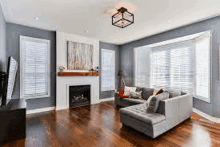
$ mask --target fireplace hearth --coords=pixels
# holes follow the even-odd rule
[[[90,103],[90,85],[81,85],[79,86],[69,86],[69,107],[73,107],[71,108],[82,106],[91,104]]]

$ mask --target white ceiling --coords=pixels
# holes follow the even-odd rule
[[[220,14],[220,0],[123,0],[123,1],[136,6],[134,14],[135,16],[135,20],[134,24],[122,29],[111,25],[111,16],[107,17],[103,15],[103,9],[111,8],[120,0],[0,0],[5,18],[7,22],[15,23],[49,30],[56,30],[73,34],[76,34],[98,39],[102,41],[117,44],[122,44],[171,29],[181,26]],[[33,19],[36,17],[40,18],[37,20]]]

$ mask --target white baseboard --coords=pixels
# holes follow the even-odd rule
[[[26,114],[31,114],[44,112],[48,111],[52,111],[55,110],[55,107],[48,107],[46,108],[42,108],[31,110],[26,111]]]
[[[66,109],[70,108],[66,106],[58,106],[57,108],[56,106],[56,111]]]
[[[193,108],[193,112],[194,112],[209,120],[210,121],[217,123],[220,123],[220,118],[217,118],[209,115],[195,108]]]
[[[101,99],[99,101],[101,102],[114,100],[114,97],[109,98]]]

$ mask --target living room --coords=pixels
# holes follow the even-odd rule
[[[190,1],[144,1],[118,0],[96,1],[92,0],[84,1],[74,0],[54,1],[0,0],[0,91],[1,105],[0,109],[1,125],[0,146],[194,146],[219,146],[220,122],[220,62],[220,49],[219,32],[220,18],[219,1],[212,0]],[[122,20],[126,13],[126,19]]]

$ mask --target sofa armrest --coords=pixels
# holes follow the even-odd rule
[[[186,119],[190,117],[192,112],[192,94],[187,94],[179,96],[173,98],[167,99],[160,102],[159,107],[157,111],[157,112],[166,116],[166,121],[167,119],[168,126],[172,127],[176,125]]]
[[[114,97],[115,101],[115,105],[118,105],[119,101],[119,93],[117,92],[115,92],[115,99]]]

